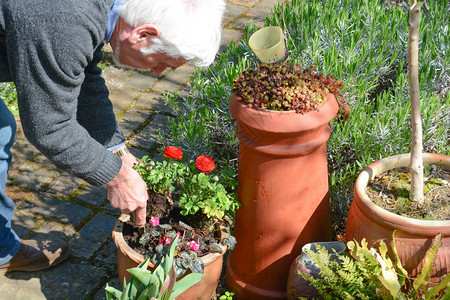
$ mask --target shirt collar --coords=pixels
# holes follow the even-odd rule
[[[106,25],[105,36],[105,41],[109,42],[111,38],[114,29],[119,18],[119,10],[120,6],[124,3],[120,0],[114,0],[114,1],[109,11]]]

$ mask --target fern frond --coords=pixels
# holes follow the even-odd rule
[[[426,284],[430,281],[431,277],[431,273],[433,269],[433,262],[436,256],[437,251],[441,244],[441,234],[437,234],[439,235],[436,235],[433,241],[432,245],[427,251],[425,257],[425,263],[421,271],[413,282],[413,288],[416,290],[425,290],[426,286]]]
[[[395,263],[398,273],[399,271],[399,281],[401,285],[403,285],[408,277],[408,273],[403,267],[399,258],[398,253],[396,248],[396,244],[395,239],[396,230],[393,231],[392,238],[391,246],[394,256]]]
[[[447,283],[447,285],[443,295],[442,299],[450,299],[450,283]]]
[[[450,299],[450,274],[446,274],[441,280],[438,285],[432,287],[427,290],[424,296],[426,300],[436,299],[442,289],[446,288],[446,290],[442,299]],[[448,296],[446,298],[445,294],[446,295]]]

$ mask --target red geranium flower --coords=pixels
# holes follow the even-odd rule
[[[164,149],[164,153],[163,155],[168,158],[181,159],[183,155],[183,151],[179,148],[174,146],[169,146]]]
[[[204,155],[198,156],[195,162],[195,165],[198,170],[203,173],[208,173],[212,171],[215,167],[215,164],[212,158],[208,156]]]

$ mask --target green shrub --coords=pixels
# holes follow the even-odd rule
[[[0,98],[2,99],[9,109],[13,114],[13,115],[17,115],[19,114],[18,110],[17,97],[16,89],[14,84],[10,82],[0,82]]]

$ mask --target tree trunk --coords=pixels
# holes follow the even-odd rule
[[[409,38],[408,47],[409,69],[410,98],[411,102],[412,143],[411,148],[411,160],[410,165],[411,181],[410,200],[418,204],[422,204],[424,200],[423,191],[423,165],[422,152],[423,148],[422,141],[422,122],[420,114],[419,76],[418,71],[418,44],[420,17],[421,7],[424,1],[418,0],[411,0],[411,4],[409,12]]]

